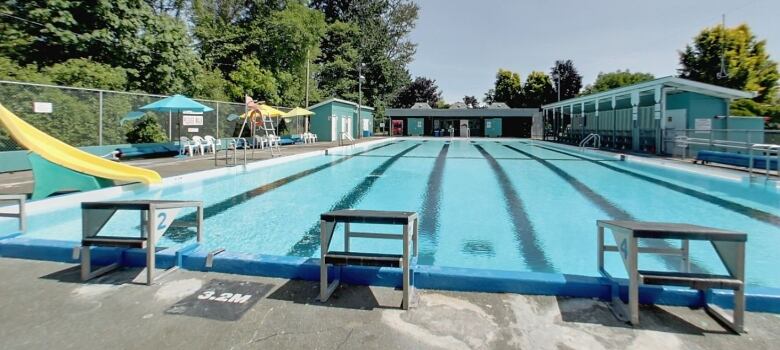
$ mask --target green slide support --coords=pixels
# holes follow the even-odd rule
[[[42,199],[62,190],[71,190],[86,191],[110,187],[115,185],[112,180],[84,174],[69,169],[51,162],[45,159],[36,153],[30,152],[28,158],[32,167],[34,179],[34,188],[31,200]]]

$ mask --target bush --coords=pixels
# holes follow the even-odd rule
[[[126,135],[128,143],[157,143],[166,141],[167,137],[166,133],[154,117],[148,115],[143,117],[135,123],[132,129]]]

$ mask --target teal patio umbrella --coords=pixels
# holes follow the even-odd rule
[[[191,111],[200,112],[208,112],[213,111],[213,108],[209,107],[180,94],[174,95],[144,106],[138,110],[145,111],[168,112],[170,117],[173,112]],[[179,137],[181,133],[181,121],[179,121]],[[169,137],[171,136],[169,131]]]

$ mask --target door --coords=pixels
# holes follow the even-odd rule
[[[470,131],[469,124],[469,120],[465,119],[467,120],[460,120],[460,136],[463,137],[469,137],[469,129]]]
[[[679,156],[683,156],[683,148],[677,147],[675,143],[675,137],[680,136],[688,136],[684,130],[687,129],[687,109],[675,109],[671,110],[666,110],[665,117],[661,120],[664,133],[664,152]]]
[[[352,137],[354,137],[353,133],[352,132],[352,118],[350,117],[346,117],[342,118],[342,132],[343,132]]]
[[[336,141],[338,138],[338,134],[337,136],[338,130],[338,117],[336,116],[332,116],[331,119],[331,141]]]

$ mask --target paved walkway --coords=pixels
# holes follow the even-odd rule
[[[224,152],[220,152],[219,166],[215,166],[213,154],[209,154],[180,159],[176,158],[163,158],[131,160],[124,163],[158,171],[162,177],[169,177],[199,171],[211,169],[224,165]],[[10,173],[0,173],[0,194],[31,194],[33,187],[33,176],[30,170]],[[337,142],[319,142],[311,144],[301,144],[281,146],[282,155],[286,156],[325,149],[338,146]],[[270,152],[266,150],[254,150],[254,158],[248,158],[248,163],[272,158]],[[381,139],[381,137],[372,137],[355,140],[359,143]],[[243,161],[242,151],[238,151],[239,162]]]
[[[749,312],[745,322],[750,333],[739,336],[729,333],[699,310],[673,307],[642,307],[641,326],[635,329],[616,321],[602,301],[509,294],[447,292],[427,290],[419,292],[419,305],[409,311],[398,310],[401,293],[388,288],[356,286],[343,286],[326,305],[316,301],[317,284],[313,282],[187,271],[176,271],[151,287],[128,283],[140,270],[125,269],[87,283],[79,282],[78,267],[71,264],[0,258],[0,349],[364,349],[729,349],[776,349],[780,341],[780,316]],[[241,282],[228,288],[243,288],[242,293],[253,295],[242,304],[237,296],[227,303],[213,302],[201,287],[217,282],[226,283]],[[247,310],[236,316],[241,307]]]

